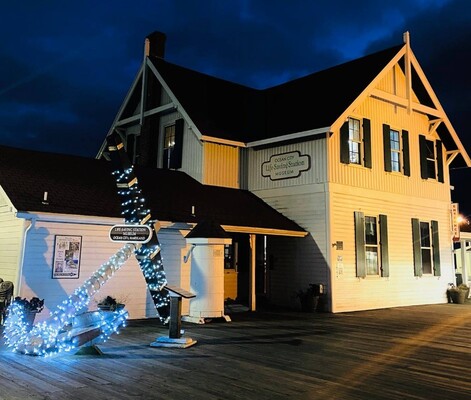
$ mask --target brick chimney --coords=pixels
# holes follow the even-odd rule
[[[165,50],[166,35],[163,32],[155,31],[147,36],[145,40],[145,56],[156,56],[163,59],[164,58]]]

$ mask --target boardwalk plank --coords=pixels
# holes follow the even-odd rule
[[[187,349],[155,348],[149,346],[157,337],[167,335],[169,331],[155,320],[130,321],[127,327],[100,346],[104,355],[85,355],[65,354],[44,358],[11,353],[0,342],[0,400],[72,400],[85,398],[89,400],[166,399],[177,400],[202,399],[247,400],[310,399],[375,400],[432,399],[465,398],[471,396],[471,380],[468,372],[471,364],[471,302],[463,305],[444,304],[428,306],[417,306],[339,314],[308,314],[286,311],[270,311],[234,314],[231,322],[198,325],[183,323],[186,335],[197,340],[197,344]]]

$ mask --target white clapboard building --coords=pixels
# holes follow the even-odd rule
[[[162,223],[159,235],[169,282],[190,291],[202,287],[253,310],[265,303],[299,309],[298,292],[314,284],[323,290],[321,306],[324,311],[339,312],[420,304],[446,303],[446,289],[455,279],[450,165],[471,167],[471,161],[411,49],[407,32],[400,45],[261,91],[173,64],[164,59],[166,36],[157,31],[145,38],[145,58],[107,134],[119,134],[155,217]],[[110,175],[108,147],[105,139],[94,160],[2,148],[9,157],[1,157],[0,236],[0,277],[15,282],[20,295],[38,294],[53,306],[118,248],[107,236],[111,226],[121,222],[118,197]],[[131,309],[131,317],[140,318],[155,315],[136,261],[131,259],[102,290],[125,298]],[[209,271],[197,274],[194,256],[200,242],[188,238],[190,231],[207,220],[223,228],[228,238],[204,256],[222,267],[224,280]],[[69,279],[52,276],[58,236],[81,237],[80,276]],[[186,300],[183,313],[191,314],[191,300]],[[3,170],[15,172],[6,180]]]

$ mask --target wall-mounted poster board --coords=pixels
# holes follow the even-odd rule
[[[52,277],[56,279],[74,279],[79,277],[82,236],[69,236],[55,235],[54,255],[53,262],[53,267],[52,269],[53,273]]]

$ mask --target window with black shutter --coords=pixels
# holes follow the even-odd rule
[[[345,164],[352,164],[361,165],[367,168],[372,168],[371,147],[371,135],[370,120],[365,118],[362,121],[354,118],[349,118],[342,126],[340,129],[340,161]]]
[[[439,140],[435,140],[435,141],[427,139],[424,135],[419,135],[420,162],[421,168],[421,177],[424,179],[435,179],[442,183],[444,182],[443,167],[443,163],[442,142]]]
[[[355,233],[356,255],[356,276],[363,278],[367,276],[376,276],[389,277],[389,258],[388,245],[387,222],[387,215],[374,216],[366,215],[362,212],[354,212]]]
[[[440,261],[440,253],[439,240],[438,221],[422,221],[413,217],[412,222],[412,231],[414,260],[414,276],[430,275],[441,276]]]
[[[396,172],[404,174],[406,176],[410,176],[409,151],[409,145],[408,132],[404,130],[400,133],[399,130],[392,129],[389,125],[383,123],[383,142],[384,164],[384,170],[388,172]]]

